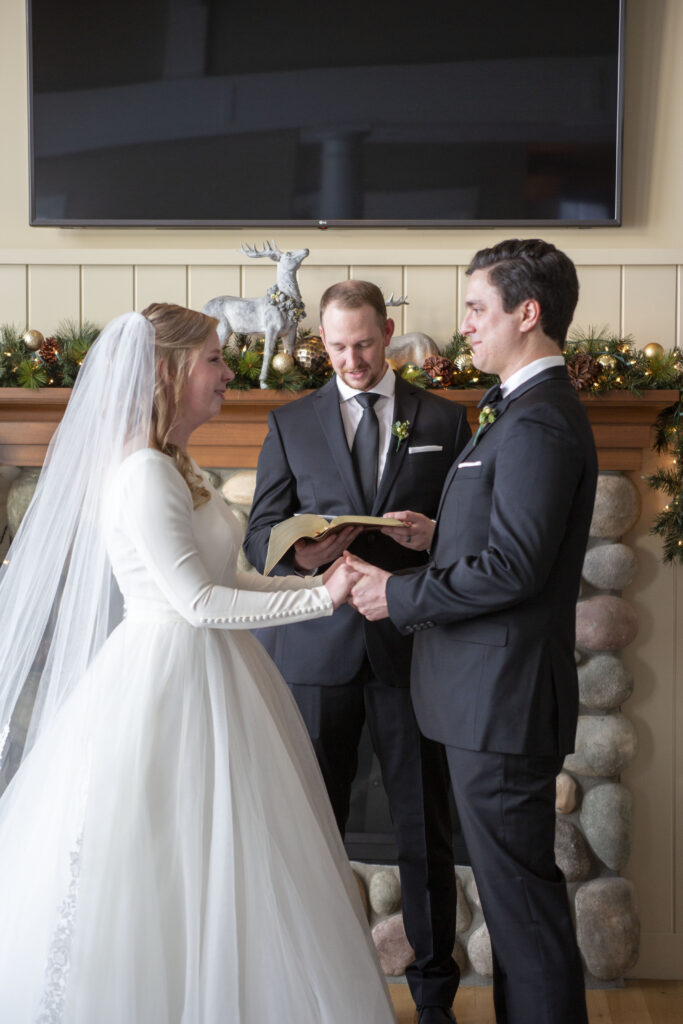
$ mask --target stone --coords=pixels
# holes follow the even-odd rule
[[[369,907],[368,896],[364,881],[360,874],[354,870],[352,872],[356,881],[361,902],[366,918],[369,918]]]
[[[585,884],[577,890],[575,899],[577,940],[588,970],[597,979],[608,981],[617,979],[634,966],[638,958],[640,929],[635,903],[635,892],[632,883],[622,878],[599,878]]]
[[[635,730],[630,720],[620,713],[594,716],[580,715],[578,720],[575,753],[567,756],[564,762],[564,767],[567,771],[581,775],[610,777],[618,775],[622,770],[635,756],[637,741]]]
[[[619,706],[631,696],[633,689],[633,678],[619,657],[609,653],[601,653],[591,657],[582,663],[578,669],[579,693],[580,701],[586,708],[600,710],[610,710]]]
[[[583,881],[589,877],[592,871],[592,860],[588,843],[578,828],[571,822],[560,818],[556,820],[555,842],[554,848],[556,864],[562,872],[567,882]]]
[[[481,910],[481,903],[476,882],[473,876],[468,886],[468,896],[470,904],[476,908]]]
[[[578,602],[576,608],[576,645],[583,650],[592,651],[610,651],[619,650],[632,643],[638,633],[638,618],[635,609],[623,598],[611,595],[598,595]]]
[[[229,503],[250,507],[253,501],[254,494],[256,483],[256,470],[237,471],[227,479],[220,489],[223,496]]]
[[[371,908],[375,913],[383,916],[395,913],[401,907],[401,890],[400,881],[397,873],[388,868],[375,871],[370,880],[369,887],[369,900]]]
[[[640,499],[636,487],[626,476],[601,473],[598,477],[597,489],[590,532],[591,537],[610,539],[618,539],[634,526],[640,515]]]
[[[386,355],[390,358],[400,367],[408,363],[413,363],[419,367],[422,366],[427,357],[440,354],[436,342],[429,336],[421,332],[413,332],[405,335],[395,336],[387,349]]]
[[[487,926],[484,923],[472,932],[467,942],[467,954],[470,962],[476,973],[485,977],[493,977],[492,951],[490,938]]]
[[[575,779],[570,775],[563,771],[558,774],[556,778],[556,795],[555,810],[561,814],[569,814],[575,809],[577,800],[577,785]]]
[[[383,920],[376,924],[372,930],[372,935],[377,951],[381,967],[385,975],[393,977],[404,974],[406,968],[414,959],[414,953],[406,937],[402,914],[398,913]]]
[[[456,887],[457,897],[456,920],[456,934],[464,934],[470,928],[472,921],[472,911],[466,898],[464,888],[456,873]]]
[[[8,491],[6,512],[8,529],[11,539],[15,537],[25,513],[33,497],[40,473],[40,468],[27,468],[22,470],[20,474],[11,484]]]
[[[466,953],[461,943],[456,939],[453,950],[453,958],[458,966],[461,976],[465,974],[468,966]]]
[[[219,474],[213,470],[209,469],[202,469],[202,471],[216,490],[220,490],[222,484],[222,480]]]
[[[608,868],[614,871],[621,871],[628,861],[631,850],[632,826],[632,798],[630,793],[623,785],[616,783],[604,783],[593,787],[585,794],[580,813],[580,822],[587,840],[593,850]]]
[[[584,561],[582,573],[584,580],[595,588],[602,590],[622,590],[632,582],[636,575],[638,568],[637,558],[632,548],[622,543],[596,545],[587,551]]]

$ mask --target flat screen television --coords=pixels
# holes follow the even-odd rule
[[[625,0],[492,0],[477,5],[465,0],[424,0],[407,6],[383,0],[346,0],[340,6],[309,0],[248,3],[217,0],[28,0],[30,168],[30,224],[61,226],[355,226],[619,225],[620,218]]]

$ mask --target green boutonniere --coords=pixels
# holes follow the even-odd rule
[[[481,409],[479,416],[479,425],[475,434],[472,447],[474,448],[478,442],[479,438],[485,427],[495,422],[498,415],[498,409],[487,405]]]
[[[392,435],[396,437],[397,439],[396,451],[398,451],[402,442],[408,438],[410,426],[410,421],[404,421],[396,420],[392,426],[391,431]]]

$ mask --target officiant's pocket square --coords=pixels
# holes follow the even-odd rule
[[[456,474],[458,478],[466,477],[464,478],[471,477],[472,478],[480,476],[482,471],[482,461],[464,461],[459,463],[456,469]]]
[[[416,454],[430,452],[439,452],[443,451],[443,446],[439,445],[427,445],[423,446],[414,446],[408,448],[408,454]]]

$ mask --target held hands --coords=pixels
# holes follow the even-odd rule
[[[356,574],[357,581],[352,588],[349,603],[369,621],[376,621],[389,617],[386,595],[387,582],[390,577],[391,573],[346,552],[345,557],[345,565]]]
[[[329,593],[335,610],[348,600],[352,587],[360,578],[360,574],[354,570],[346,563],[345,559],[340,557],[322,574],[322,581]]]
[[[294,563],[297,570],[310,572],[320,566],[335,562],[358,536],[361,531],[361,527],[348,526],[337,533],[332,534],[323,540],[318,542],[304,539],[298,540],[294,546]]]
[[[427,550],[431,547],[435,526],[433,520],[420,513],[409,511],[401,511],[397,512],[387,512],[385,516],[397,519],[406,524],[399,527],[388,526],[381,529],[382,533],[388,536],[401,545],[415,551]]]

